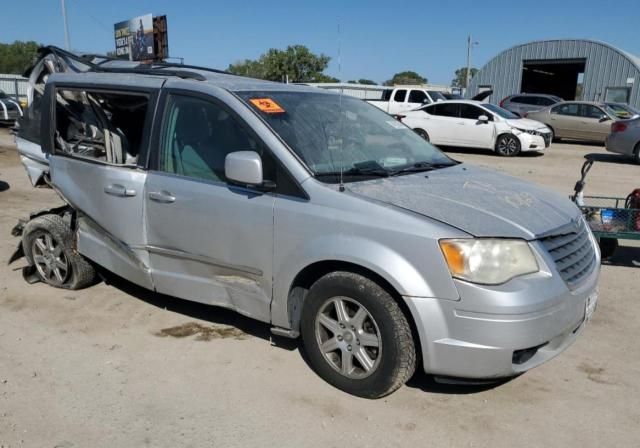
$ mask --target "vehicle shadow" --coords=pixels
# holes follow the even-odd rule
[[[457,147],[447,146],[439,146],[437,147],[446,153],[465,154],[485,155],[490,156],[500,157],[497,153],[488,149],[478,148]],[[518,155],[517,158],[535,158],[543,156],[545,154],[543,152],[535,151],[527,152],[523,152]]]
[[[437,394],[454,395],[469,395],[484,392],[501,386],[515,379],[516,377],[503,378],[499,379],[474,382],[449,378],[438,381],[433,375],[429,375],[420,370],[406,383],[407,387],[418,389],[424,392]],[[416,368],[420,369],[420,365]]]
[[[574,145],[589,146],[603,148],[606,146],[603,142],[591,141],[571,140],[563,139],[562,141],[558,141],[556,140],[553,142],[554,146],[559,146],[561,147],[565,145]]]
[[[0,180],[0,192],[2,192],[6,191],[10,189],[10,184],[4,181]]]
[[[607,259],[602,261],[602,264],[607,266],[626,267],[631,267],[640,268],[640,247],[624,246],[620,245],[616,250],[613,256]],[[625,244],[623,240],[621,244]]]
[[[152,291],[134,284],[107,271],[100,270],[100,275],[105,284],[115,288],[148,304],[159,308],[211,323],[233,327],[251,336],[270,341],[273,346],[290,351],[294,351],[299,348],[299,340],[295,340],[276,336],[271,334],[269,324],[246,317],[232,310],[224,308],[181,299]]]

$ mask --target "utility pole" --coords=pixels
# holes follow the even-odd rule
[[[471,76],[470,72],[471,68],[471,50],[473,45],[477,45],[480,43],[478,42],[472,42],[472,38],[471,34],[468,35],[467,48],[467,62],[465,82],[465,93],[469,86]]]
[[[65,0],[61,0],[62,13],[63,17],[64,27],[65,49],[70,52],[70,43],[68,27],[67,16],[66,9]]]

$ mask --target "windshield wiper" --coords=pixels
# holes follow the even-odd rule
[[[394,176],[419,172],[429,171],[456,165],[458,163],[439,163],[421,162],[417,162],[406,167],[389,172],[389,176]]]
[[[344,176],[356,176],[379,177],[387,177],[392,173],[375,161],[364,161],[366,162],[355,163],[353,167],[340,172],[341,171],[323,172],[317,173],[316,176],[340,176],[341,173]]]

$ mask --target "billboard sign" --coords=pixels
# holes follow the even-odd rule
[[[128,20],[114,24],[114,34],[115,38],[116,54],[118,58],[133,60],[149,60],[154,59],[154,42],[153,21],[151,13],[146,15],[137,17]]]

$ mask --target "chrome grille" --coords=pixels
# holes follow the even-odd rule
[[[590,274],[595,267],[596,261],[595,250],[583,219],[580,219],[578,225],[574,230],[543,238],[540,240],[547,250],[555,262],[558,271],[563,279],[571,289],[577,287],[583,278]]]

